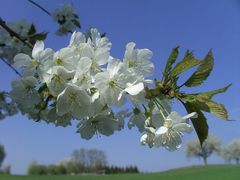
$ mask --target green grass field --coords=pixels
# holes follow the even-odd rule
[[[240,180],[240,164],[239,166],[235,165],[209,165],[211,166],[203,167],[204,166],[193,167],[181,168],[167,171],[160,173],[139,174],[107,175],[92,175],[72,176],[4,176],[0,176],[0,180],[97,180],[152,180]]]

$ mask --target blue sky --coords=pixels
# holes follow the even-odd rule
[[[161,71],[172,48],[177,45],[181,46],[181,57],[187,49],[192,50],[197,58],[203,58],[210,48],[214,49],[215,67],[209,79],[199,88],[195,88],[189,91],[186,87],[185,91],[194,92],[219,88],[230,83],[234,83],[228,92],[217,96],[215,100],[225,104],[229,111],[231,118],[237,120],[233,122],[226,122],[211,115],[207,115],[210,128],[210,134],[216,134],[224,144],[235,138],[240,138],[240,124],[239,120],[240,114],[240,100],[239,96],[240,86],[240,5],[240,0],[204,0],[200,1],[194,0],[130,0],[113,1],[109,0],[98,1],[94,0],[75,0],[70,1],[52,0],[37,0],[40,4],[50,11],[54,10],[57,5],[62,2],[72,2],[80,17],[83,32],[90,27],[96,27],[102,32],[107,32],[107,36],[113,44],[111,52],[114,57],[123,58],[125,46],[128,42],[132,41],[136,43],[138,48],[148,48],[154,52],[153,61],[155,68],[155,77],[160,77]],[[7,152],[7,157],[4,163],[12,165],[12,172],[19,174],[25,173],[28,164],[34,159],[43,164],[56,163],[69,156],[74,149],[81,148],[97,148],[105,151],[108,157],[109,164],[121,165],[137,165],[141,171],[160,171],[176,167],[202,163],[197,159],[187,160],[184,155],[184,148],[187,140],[197,137],[195,133],[185,136],[182,148],[175,152],[169,152],[164,149],[151,149],[140,145],[139,140],[141,134],[136,129],[130,130],[126,129],[109,137],[95,137],[88,141],[81,139],[74,126],[66,128],[56,127],[42,122],[36,123],[19,114],[0,122],[0,144],[4,145]],[[0,16],[7,21],[13,21],[26,18],[29,22],[34,22],[40,31],[48,30],[49,36],[45,42],[46,46],[56,50],[68,44],[69,37],[61,38],[53,34],[57,26],[48,16],[25,0],[1,1]],[[17,76],[4,64],[0,62],[0,90],[10,90],[10,84]],[[223,163],[224,161],[214,156],[209,159],[209,163]],[[182,114],[186,114],[184,110],[177,102],[173,107]]]

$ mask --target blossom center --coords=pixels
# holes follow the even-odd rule
[[[171,128],[172,126],[172,121],[168,120],[165,120],[163,124],[163,126],[167,128]]]
[[[40,64],[39,61],[38,61],[34,59],[33,58],[31,62],[33,66],[38,66]]]
[[[112,79],[111,82],[110,80],[108,84],[110,88],[114,88],[116,85],[116,84]]]
[[[71,101],[75,101],[75,100],[77,96],[75,93],[71,93],[69,94],[69,98]]]
[[[55,61],[57,65],[63,65],[63,60],[59,57],[57,57]]]
[[[128,66],[129,68],[134,67],[137,65],[137,61],[135,60],[132,60],[128,61]]]

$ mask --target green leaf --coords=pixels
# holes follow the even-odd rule
[[[47,32],[43,32],[41,33],[35,34],[32,36],[30,37],[36,40],[42,40],[46,39],[48,33]]]
[[[78,19],[80,17],[78,15],[74,13],[73,16]]]
[[[32,34],[36,33],[36,29],[34,25],[35,24],[31,24],[31,26],[28,32],[28,35],[32,35]]]
[[[185,102],[187,103],[183,103],[188,113],[196,112],[198,115],[198,117],[196,118],[192,118],[191,120],[198,137],[201,145],[202,145],[203,141],[204,142],[208,135],[208,127],[207,120],[203,113],[201,111],[193,102]]]
[[[75,23],[73,24],[79,28],[81,28],[81,26],[79,21],[75,19],[72,20],[73,23]]]
[[[199,64],[200,64],[201,61],[200,61],[196,59],[195,58],[192,53],[191,53],[188,51],[187,51],[184,58],[183,59],[183,60],[178,63],[171,72],[170,75],[173,77],[175,77],[181,73]]]
[[[228,118],[228,113],[224,105],[216,102],[206,97],[197,95],[185,95],[182,99],[190,103],[194,103],[200,110],[211,113],[215,115],[220,118],[227,120]]]
[[[196,94],[192,94],[195,95],[203,97],[210,99],[215,95],[221,93],[226,92],[228,89],[232,84],[230,84],[222,88],[216,90],[200,93]]]
[[[213,96],[220,93],[226,92],[228,89],[232,84],[230,84],[226,86],[222,88],[221,88],[211,91],[204,92],[191,94],[183,94],[183,99],[187,101],[194,101],[199,98],[213,99],[212,98]]]
[[[218,103],[210,99],[204,98],[198,98],[196,102],[197,106],[202,110],[213,114],[220,118],[227,120],[228,118],[228,113],[226,109],[223,104]]]
[[[186,81],[184,85],[188,86],[186,87],[191,87],[200,85],[201,84],[207,79],[211,72],[213,68],[214,64],[214,60],[211,49],[202,62],[201,63],[197,70],[193,73],[191,77]]]
[[[163,73],[163,75],[164,77],[168,75],[170,72],[172,68],[172,65],[175,63],[179,53],[178,48],[179,50],[179,46],[178,46],[174,48],[171,53],[166,64],[165,69]]]
[[[29,42],[34,45],[35,44],[37,40],[42,40],[46,39],[48,33],[46,32],[41,32],[43,33],[34,34],[30,36],[30,38]]]

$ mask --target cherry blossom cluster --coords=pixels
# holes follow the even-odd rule
[[[8,63],[12,63],[13,59],[15,55],[21,52],[28,54],[31,54],[31,49],[20,41],[20,40],[15,37],[10,35],[5,29],[0,26],[0,58],[5,59],[6,59],[10,62]],[[29,31],[31,27],[31,24],[30,24],[25,21],[15,21],[17,22],[8,23],[7,25],[23,39],[29,39]]]
[[[80,23],[78,17],[78,16],[75,12],[73,7],[72,4],[65,3],[67,4],[62,4],[50,15],[52,16],[54,21],[58,22],[60,26],[56,32],[56,34],[61,36],[64,35],[69,34],[67,33],[72,32],[78,28],[80,28]]]
[[[43,120],[49,123],[53,123],[58,126],[69,126],[73,120],[78,121],[77,132],[85,139],[90,139],[95,134],[99,133],[108,136],[123,128],[126,117],[130,119],[128,123],[129,128],[136,126],[142,134],[141,143],[150,147],[158,147],[163,146],[169,150],[177,150],[180,146],[183,133],[192,131],[192,127],[187,123],[187,119],[196,117],[196,113],[192,113],[182,118],[177,112],[172,112],[170,103],[168,99],[146,99],[147,84],[153,81],[145,79],[152,74],[154,69],[151,59],[153,54],[149,49],[135,49],[135,43],[131,42],[127,44],[123,60],[115,58],[110,55],[111,43],[107,37],[102,37],[100,33],[95,29],[91,29],[89,35],[87,36],[80,32],[74,32],[71,37],[69,45],[55,52],[51,49],[45,48],[43,41],[37,41],[32,51],[32,56],[21,53],[15,56],[14,61],[14,65],[22,70],[23,77],[12,82],[12,87],[11,96],[18,106],[22,113],[37,121]],[[133,112],[122,110],[117,111],[116,109],[122,109],[126,102],[131,102],[133,108]]]
[[[5,92],[0,92],[0,120],[4,119],[7,116],[11,116],[17,113],[17,108],[15,103],[10,100],[9,96],[10,95]]]

